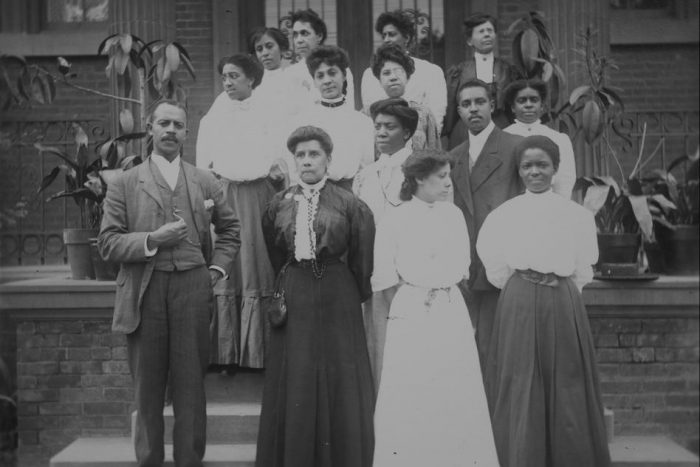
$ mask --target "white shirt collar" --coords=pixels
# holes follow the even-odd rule
[[[486,54],[483,54],[479,52],[475,51],[474,53],[475,61],[489,61],[493,62],[494,56],[493,52],[490,52]]]
[[[542,124],[539,118],[535,122],[531,123],[527,123],[520,121],[516,119],[513,124],[519,129],[521,129],[529,132],[530,131],[534,128]]]
[[[495,125],[492,120],[481,132],[474,136],[471,132],[468,132],[469,144],[469,155],[473,163],[475,163],[483,149],[484,146],[488,138],[494,129]]]
[[[394,167],[402,165],[408,157],[413,151],[411,140],[410,139],[403,148],[391,155],[386,154],[384,153],[380,154],[378,161],[382,167]]]
[[[299,181],[299,185],[305,193],[309,193],[313,190],[320,190],[324,187],[328,177],[327,175],[323,175],[325,176],[319,181],[313,184],[306,183],[300,179]]]
[[[535,193],[530,191],[526,189],[524,195],[528,197],[533,197],[549,195],[554,193],[551,187],[547,190],[539,193]]]
[[[179,153],[172,162],[167,160],[166,158],[153,152],[150,157],[172,190],[175,189],[179,175],[181,158]]]

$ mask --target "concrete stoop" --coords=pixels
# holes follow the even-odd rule
[[[669,439],[663,436],[615,436],[613,442],[609,444],[613,467],[698,467],[700,463],[698,456]]]

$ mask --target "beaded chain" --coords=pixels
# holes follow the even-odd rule
[[[325,271],[325,264],[321,263],[320,266],[316,259],[316,236],[313,227],[313,222],[318,209],[318,205],[320,194],[320,190],[312,190],[310,198],[303,194],[307,201],[307,226],[309,234],[310,248],[312,259],[311,258],[312,271],[316,279],[321,279]]]

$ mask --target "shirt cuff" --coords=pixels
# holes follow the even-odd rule
[[[149,258],[155,256],[158,250],[158,247],[155,248],[151,250],[148,249],[148,241],[150,234],[147,234],[144,240],[144,246],[145,256]]]
[[[211,265],[210,264],[209,269],[213,269],[220,272],[222,274],[222,278],[223,280],[227,280],[229,277],[229,276],[224,269],[219,266],[215,265]]]

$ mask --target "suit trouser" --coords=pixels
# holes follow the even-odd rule
[[[465,297],[470,316],[475,333],[475,339],[476,343],[483,376],[486,365],[486,360],[492,335],[496,308],[500,291],[473,291]]]
[[[201,467],[206,441],[206,408],[204,382],[209,354],[208,328],[212,303],[212,292],[208,270],[203,266],[192,270],[167,272],[155,270],[143,297],[140,326],[126,337],[130,368],[135,387],[135,397],[137,412],[135,443],[136,456],[140,466],[162,466],[164,457],[164,428],[163,411],[166,385],[170,371],[175,419],[173,432],[174,458],[177,467]]]

